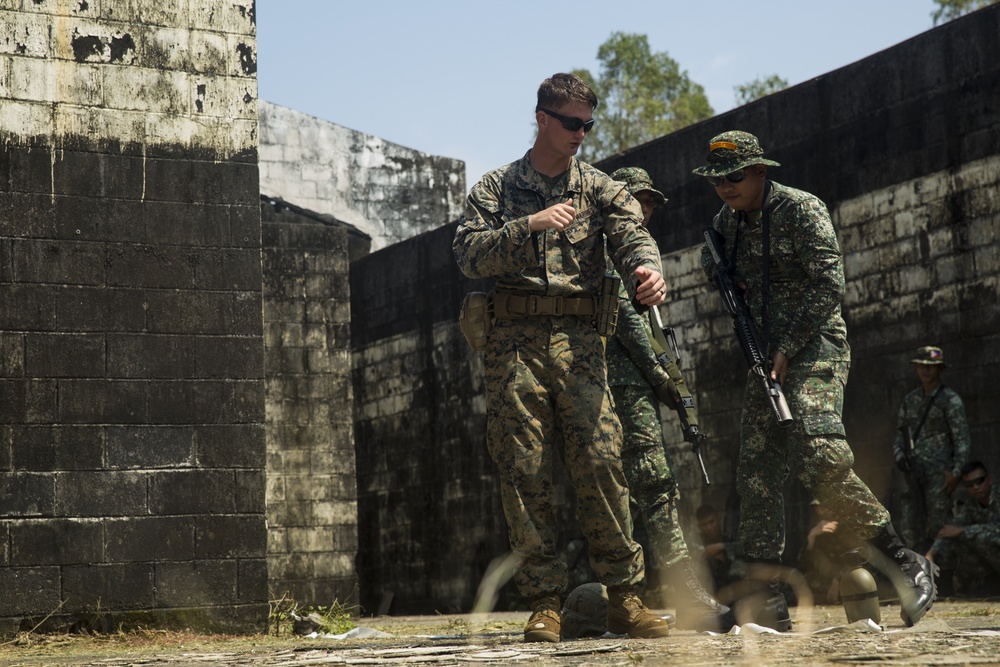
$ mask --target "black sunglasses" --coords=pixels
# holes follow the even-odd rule
[[[728,181],[731,183],[738,183],[745,179],[745,175],[744,170],[738,170],[727,174],[724,176],[705,176],[706,180],[713,186],[717,187],[723,184],[724,181]]]
[[[971,488],[975,486],[979,486],[985,482],[987,475],[983,475],[976,478],[969,480],[963,480],[963,486],[967,488]]]
[[[572,117],[559,114],[544,108],[539,107],[538,110],[560,121],[563,128],[572,132],[577,132],[582,128],[586,134],[592,129],[595,122],[593,118],[587,121],[584,121],[576,117]]]

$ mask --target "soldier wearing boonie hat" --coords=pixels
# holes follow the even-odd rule
[[[673,409],[681,399],[677,387],[681,385],[688,398],[690,394],[683,382],[676,384],[670,377],[681,377],[680,370],[660,363],[657,358],[667,350],[667,342],[651,310],[641,316],[621,292],[617,332],[606,342],[607,382],[623,432],[621,455],[630,497],[640,512],[647,530],[649,548],[655,553],[670,592],[669,605],[676,608],[678,627],[702,631],[727,631],[733,624],[729,608],[721,604],[701,585],[694,571],[688,547],[679,523],[679,490],[670,455],[664,446],[659,404],[663,402]],[[641,168],[627,167],[613,172],[610,178],[623,183],[642,206],[645,226],[655,206],[661,205],[667,200],[654,186],[649,174]],[[696,412],[689,410],[689,420],[697,426]]]
[[[939,347],[929,345],[918,348],[909,361],[921,385],[905,396],[898,411],[897,434],[893,449],[896,466],[906,474],[894,480],[899,500],[898,525],[903,541],[920,551],[929,549],[938,532],[947,521],[952,507],[952,495],[961,480],[961,470],[970,458],[971,438],[962,400],[956,392],[940,380],[946,367],[944,351]]]
[[[841,415],[850,359],[846,327],[841,311],[845,288],[843,259],[827,206],[815,195],[767,180],[767,167],[780,164],[765,157],[758,138],[745,131],[727,131],[710,139],[705,163],[692,172],[706,178],[724,204],[711,223],[722,239],[733,282],[745,287],[745,296],[771,362],[770,376],[781,383],[794,420],[786,430],[775,422],[762,385],[756,377],[749,374],[745,388],[736,486],[741,499],[740,536],[748,562],[751,587],[759,588],[758,601],[745,607],[752,614],[755,606],[777,610],[771,627],[784,631],[792,627],[785,602],[774,578],[784,550],[783,488],[791,469],[796,469],[802,484],[854,534],[872,544],[894,567],[888,572],[900,597],[901,617],[907,625],[913,625],[930,609],[936,596],[934,580],[936,568],[921,555],[905,548],[892,526],[888,511],[852,470],[854,456],[847,441]],[[717,268],[710,251],[703,246],[702,265],[710,279]]]
[[[611,174],[611,178],[616,181],[624,182],[629,192],[640,204],[643,214],[643,225],[648,226],[653,210],[665,204],[667,200],[663,193],[653,187],[652,181],[648,173],[643,169],[635,167],[626,167],[617,170]]]

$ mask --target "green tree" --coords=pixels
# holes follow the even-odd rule
[[[935,4],[939,7],[931,13],[934,25],[954,19],[971,12],[997,2],[999,0],[935,0]]]
[[[740,106],[788,87],[788,81],[775,74],[765,79],[758,78],[745,84],[736,86],[734,90],[737,105]]]
[[[713,111],[701,85],[691,81],[686,72],[665,52],[652,53],[646,35],[615,32],[598,49],[597,58],[601,65],[599,76],[595,77],[587,69],[577,69],[572,72],[588,83],[600,100],[595,116],[596,122],[580,152],[581,158],[592,162],[669,133],[713,115]]]

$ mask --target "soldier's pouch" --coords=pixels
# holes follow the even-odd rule
[[[476,351],[482,351],[486,349],[487,341],[493,326],[492,295],[482,292],[470,292],[464,298],[459,317],[459,322],[461,330],[471,348]]]
[[[822,413],[807,414],[800,417],[803,430],[806,434],[814,436],[835,435],[842,437],[846,437],[846,432],[842,421],[840,415],[834,412],[820,412]]]

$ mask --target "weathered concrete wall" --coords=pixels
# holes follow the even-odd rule
[[[267,198],[261,202],[264,256],[263,306],[265,339],[267,474],[268,564],[271,593],[275,600],[285,597],[301,605],[329,605],[335,600],[348,605],[357,604],[357,579],[355,568],[358,539],[356,473],[353,433],[348,260],[349,235],[358,235],[344,225]]]
[[[260,174],[262,191],[316,212],[328,214],[355,226],[372,237],[372,249],[376,250],[435,228],[459,215],[465,198],[464,162],[455,159],[432,156],[271,103],[260,101]]]
[[[913,381],[906,362],[916,346],[935,342],[945,347],[952,366],[945,379],[964,396],[973,431],[973,454],[1000,470],[993,443],[1000,437],[995,383],[1000,359],[1000,265],[998,261],[1000,118],[1000,6],[993,6],[837,71],[656,141],[599,165],[608,172],[625,164],[646,167],[671,201],[657,212],[652,224],[672,287],[663,315],[680,330],[682,352],[710,439],[705,450],[714,485],[704,492],[672,416],[666,418],[665,439],[679,470],[685,515],[705,499],[721,506],[732,500],[744,364],[719,299],[700,275],[697,259],[702,230],[721,205],[711,189],[689,172],[703,161],[708,138],[734,127],[754,132],[783,167],[771,169],[776,181],[816,193],[829,204],[842,239],[848,283],[845,312],[854,353],[844,418],[861,476],[880,492],[885,489],[897,404]],[[468,350],[455,322],[463,293],[480,285],[464,279],[455,268],[450,246],[454,225],[377,253],[353,266],[351,278],[360,520],[365,561],[359,568],[363,602],[394,591],[394,612],[461,607],[471,599],[487,562],[507,549],[492,466],[485,451],[481,359]],[[790,484],[789,556],[794,557],[804,524],[804,493],[797,484]],[[564,552],[577,531],[569,501],[562,510]]]
[[[0,634],[31,626],[50,613],[49,626],[86,618],[99,622],[257,631],[264,629],[268,613],[264,502],[264,394],[254,9],[251,0],[134,0],[127,2],[0,1],[0,423]]]

